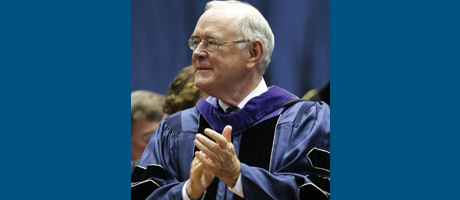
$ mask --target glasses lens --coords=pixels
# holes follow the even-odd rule
[[[207,50],[211,52],[214,51],[216,51],[218,48],[218,44],[217,40],[212,39],[208,39],[206,45],[207,43],[206,48]]]
[[[195,50],[200,42],[201,41],[195,38],[190,38],[188,41],[190,49],[193,50]]]
[[[188,41],[190,49],[194,51],[197,47],[198,49],[199,44],[203,41],[204,48],[208,51],[210,52],[215,51],[217,50],[219,45],[217,40],[212,39],[208,39],[202,40],[198,38],[190,38]]]

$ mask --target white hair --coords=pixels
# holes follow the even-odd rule
[[[244,17],[240,20],[239,25],[240,30],[241,40],[248,40],[252,41],[258,39],[262,41],[263,45],[263,54],[259,64],[262,74],[264,74],[268,66],[271,61],[271,55],[273,51],[274,47],[274,35],[267,21],[259,11],[251,5],[247,3],[238,1],[230,0],[232,1],[211,1],[206,4],[205,10],[212,8],[219,8],[240,7],[251,8],[258,12],[255,14],[249,14]],[[239,48],[243,49],[248,43],[238,43]]]

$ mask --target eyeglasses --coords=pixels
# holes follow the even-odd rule
[[[205,49],[210,52],[217,51],[219,47],[220,46],[226,44],[235,43],[248,42],[251,40],[246,40],[228,41],[219,41],[215,39],[201,39],[197,38],[193,37],[195,38],[191,38],[188,40],[189,46],[191,50],[195,51],[195,50],[202,41],[204,44]]]

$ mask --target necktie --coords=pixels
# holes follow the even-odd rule
[[[225,114],[230,114],[235,112],[240,109],[238,107],[234,107],[230,106],[232,107],[228,107],[225,112]]]

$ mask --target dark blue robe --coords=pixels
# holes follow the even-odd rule
[[[284,103],[299,98],[277,86],[272,86],[264,93],[251,99],[243,108],[231,114],[224,114],[218,111],[217,98],[209,97],[206,101],[200,100],[195,107],[176,113],[165,118],[150,140],[142,156],[140,163],[142,173],[132,174],[132,192],[148,191],[148,199],[182,199],[182,188],[188,179],[195,148],[193,142],[200,125],[200,120],[205,119],[207,125],[221,134],[224,127],[229,124],[233,127],[232,136],[232,142],[241,161],[241,179],[245,199],[329,199],[329,181],[330,173],[329,166],[330,144],[330,110],[328,105],[322,102],[301,101],[289,106],[278,107]],[[209,194],[208,189],[205,196],[228,200],[237,198],[222,181],[218,181],[214,190],[215,194]],[[268,147],[268,151],[264,150],[267,163],[260,166],[247,164],[257,155],[240,155],[240,151],[247,152],[256,151]],[[252,144],[247,141],[255,141],[248,132],[254,135],[262,141],[271,141],[270,144]],[[265,128],[274,126],[265,131],[260,131],[257,127]]]

